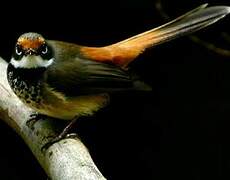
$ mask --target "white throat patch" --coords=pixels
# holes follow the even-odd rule
[[[53,63],[54,59],[55,58],[48,59],[50,60],[43,60],[41,56],[37,56],[31,55],[33,56],[23,56],[21,60],[15,60],[13,57],[10,62],[15,68],[26,68],[30,69],[30,68],[47,67],[49,66]]]

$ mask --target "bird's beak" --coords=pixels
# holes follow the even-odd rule
[[[25,51],[25,55],[30,55],[31,56],[32,55],[36,55],[37,53],[37,51],[31,48],[30,48],[26,50]]]

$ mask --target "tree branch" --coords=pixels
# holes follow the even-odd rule
[[[70,180],[74,179],[85,180],[103,180],[105,179],[96,166],[93,161],[87,149],[84,145],[79,138],[70,138],[64,139],[56,143],[51,146],[44,152],[41,151],[41,149],[50,139],[52,137],[56,136],[57,132],[60,128],[58,122],[48,119],[40,120],[35,123],[33,130],[27,127],[26,122],[33,111],[24,105],[14,94],[11,90],[8,84],[6,76],[6,72],[7,64],[4,60],[0,58],[0,116],[2,120],[3,120],[19,134],[30,148],[33,153],[49,177],[53,180]]]

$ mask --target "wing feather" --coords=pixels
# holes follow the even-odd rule
[[[132,79],[129,74],[129,73],[114,65],[90,60],[84,59],[78,56],[77,49],[77,45],[75,51],[71,48],[67,48],[69,52],[63,53],[61,46],[65,42],[61,42],[58,46],[58,42],[50,41],[48,42],[51,46],[55,46],[56,51],[54,64],[48,68],[45,76],[47,83],[52,88],[59,92],[61,92],[68,96],[74,96],[87,94],[94,93],[104,93],[130,89],[134,88]],[[67,53],[70,56],[66,56]],[[66,45],[68,46],[68,42]]]

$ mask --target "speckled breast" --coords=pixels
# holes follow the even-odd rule
[[[9,84],[16,95],[26,104],[33,108],[38,108],[41,103],[42,99],[42,91],[41,93],[42,88],[41,77],[42,77],[41,72],[42,70],[14,68],[10,63],[7,69],[7,76]]]

